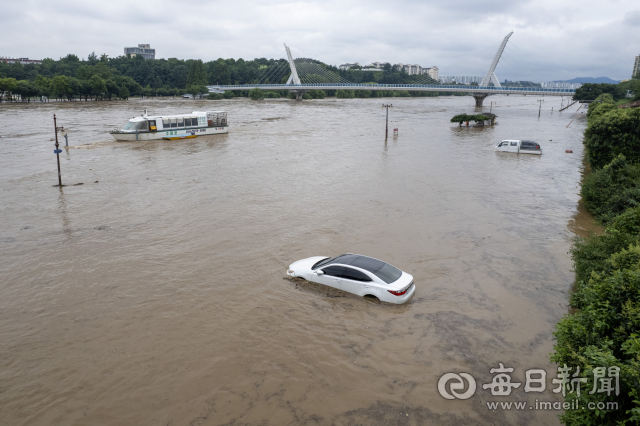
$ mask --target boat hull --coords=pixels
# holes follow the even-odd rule
[[[159,130],[155,132],[141,132],[136,135],[136,133],[126,132],[112,132],[110,133],[115,140],[120,141],[146,141],[166,139],[174,140],[179,139],[185,139],[191,137],[202,136],[216,134],[228,133],[228,126],[222,127],[213,127],[171,130]]]

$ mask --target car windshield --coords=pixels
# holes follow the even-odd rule
[[[312,266],[312,270],[314,270],[325,265],[326,265],[338,257],[329,257],[318,262]]]
[[[314,270],[320,267],[330,264],[342,264],[354,266],[368,271],[374,274],[388,284],[394,282],[400,278],[402,274],[402,271],[384,262],[369,257],[351,254],[345,254],[332,258],[325,259],[315,264],[312,268]]]

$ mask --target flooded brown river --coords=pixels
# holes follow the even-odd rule
[[[496,127],[462,128],[448,121],[454,114],[474,111],[472,97],[400,98],[391,100],[390,129],[399,128],[399,136],[385,141],[383,99],[226,101],[149,100],[0,105],[0,425],[361,425],[558,424],[559,410],[535,410],[534,401],[561,401],[552,391],[555,366],[548,361],[555,323],[567,312],[567,300],[574,278],[568,253],[571,238],[590,223],[578,207],[578,190],[584,168],[582,138],[585,122],[583,114],[566,129],[577,107],[559,114],[560,99],[547,98],[539,120],[536,97],[493,96],[485,101],[498,116]],[[348,253],[372,255],[414,275],[417,292],[408,305],[379,304],[286,279],[287,265],[304,257]],[[230,134],[175,141],[114,142],[107,132],[146,109],[155,114],[225,109],[229,114]],[[438,379],[447,372],[471,374],[478,382],[472,398],[447,400],[437,392]],[[494,153],[493,145],[504,138],[536,139],[543,147],[543,156]],[[495,396],[481,385],[491,383],[499,362],[513,369],[512,380],[523,384],[508,396]],[[52,113],[69,132],[70,147],[61,153],[63,188],[57,188]],[[542,394],[523,391],[526,369],[546,369],[548,386]],[[534,408],[488,410],[487,401],[525,401]]]

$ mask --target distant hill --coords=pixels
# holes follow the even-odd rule
[[[611,79],[607,77],[599,77],[595,78],[591,77],[578,77],[570,80],[560,80],[555,82],[578,83],[583,83],[581,84],[590,83],[601,83],[616,84],[620,81]]]

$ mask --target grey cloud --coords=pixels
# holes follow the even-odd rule
[[[615,3],[577,3],[567,0],[489,0],[481,3],[476,0],[424,1],[420,0],[325,1],[237,0],[233,3],[203,0],[195,6],[171,0],[133,2],[121,0],[98,3],[76,0],[59,0],[53,3],[42,0],[27,0],[23,2],[6,2],[0,20],[4,35],[0,40],[0,53],[6,56],[50,57],[58,58],[72,52],[84,58],[91,52],[105,53],[112,57],[123,54],[123,47],[140,43],[151,43],[159,57],[198,58],[209,60],[228,58],[282,57],[284,53],[283,41],[291,46],[295,56],[311,57],[330,63],[383,61],[437,65],[443,74],[482,75],[501,39],[510,31],[515,30],[504,60],[497,69],[498,78],[541,80],[570,78],[585,75],[627,78],[635,52],[628,40],[640,39],[640,14],[634,0],[621,0]]]
[[[640,11],[634,11],[630,12],[626,12],[624,16],[623,23],[629,26],[635,27],[640,26]]]

